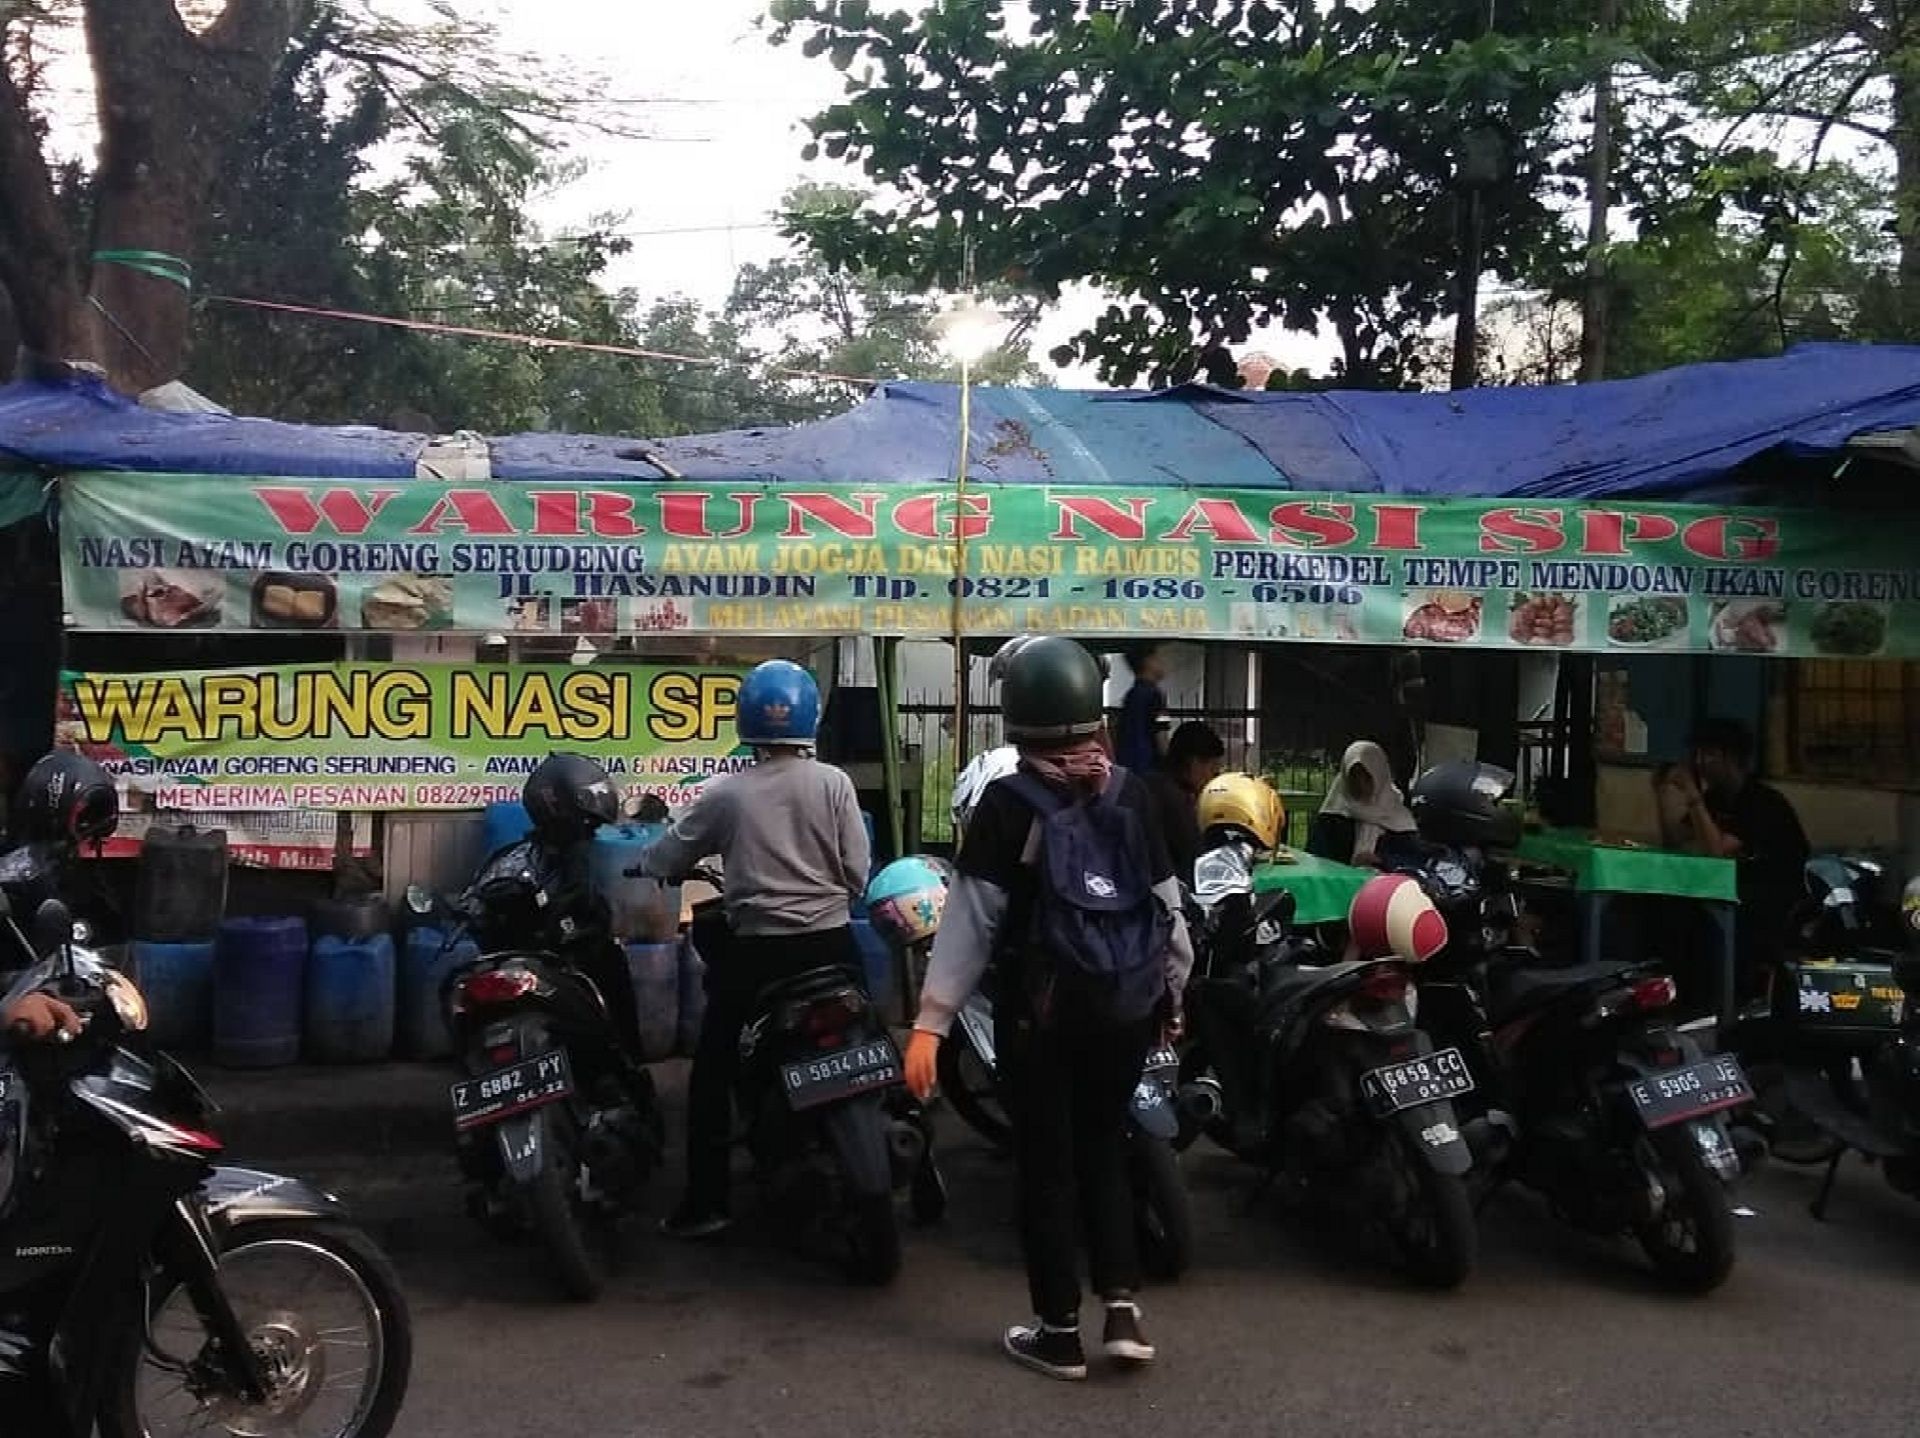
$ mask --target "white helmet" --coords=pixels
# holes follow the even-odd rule
[[[1019,762],[1018,750],[1012,745],[1004,745],[977,755],[957,777],[952,798],[952,808],[956,837],[963,833],[966,826],[986,789],[996,780],[1015,772]]]

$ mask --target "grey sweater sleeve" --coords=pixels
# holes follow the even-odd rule
[[[1183,1001],[1184,991],[1195,962],[1191,935],[1186,923],[1180,884],[1178,878],[1171,878],[1155,886],[1154,893],[1169,910],[1173,927],[1169,938],[1166,962],[1166,980],[1176,1006]]]
[[[843,771],[835,770],[840,777],[838,814],[840,855],[844,869],[844,882],[851,900],[857,903],[864,892],[870,876],[872,858],[856,790],[850,778]]]
[[[683,879],[701,860],[722,852],[732,823],[731,786],[722,781],[710,786],[698,801],[675,821],[668,831],[641,853],[640,864],[649,876],[668,881]]]
[[[922,986],[920,1007],[913,1027],[945,1037],[956,1014],[974,992],[986,970],[1008,903],[1008,893],[997,885],[961,873],[951,887]]]

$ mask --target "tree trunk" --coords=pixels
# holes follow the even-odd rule
[[[229,151],[260,110],[295,27],[312,0],[229,0],[223,15],[200,35],[188,31],[172,0],[84,0],[86,30],[94,71],[101,139],[89,254],[78,257],[63,225],[30,118],[11,84],[0,85],[0,279],[13,303],[24,345],[52,358],[100,363],[116,386],[133,393],[178,377],[186,352],[192,293],[181,281],[196,254],[200,225]]]
[[[1902,45],[1896,40],[1897,48],[1887,55],[1885,63],[1892,85],[1893,115],[1892,145],[1895,157],[1895,226],[1899,249],[1899,301],[1900,339],[1910,342],[1920,338],[1920,43]]]
[[[1582,312],[1580,381],[1594,382],[1605,378],[1609,316],[1609,288],[1605,262],[1611,194],[1614,91],[1611,63],[1596,78],[1588,187],[1589,207]],[[1599,0],[1598,26],[1603,39],[1612,38],[1618,23],[1618,0]]]

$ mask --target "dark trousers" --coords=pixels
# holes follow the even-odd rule
[[[738,1072],[740,1030],[755,1017],[755,1000],[768,985],[810,969],[843,963],[859,974],[859,957],[850,928],[775,937],[731,936],[718,918],[695,926],[693,940],[707,966],[706,984],[707,1004],[689,1078],[687,1158],[689,1206],[702,1211],[724,1211],[729,1201],[733,1090]]]
[[[1154,1019],[1116,1026],[1060,1019],[1042,1030],[1025,1020],[1003,1017],[996,1023],[996,1048],[1015,1134],[1021,1236],[1034,1312],[1045,1322],[1063,1326],[1076,1321],[1081,1299],[1077,1253],[1084,1240],[1093,1289],[1103,1297],[1133,1290],[1140,1284],[1134,1201],[1124,1162],[1129,1103],[1156,1033]]]

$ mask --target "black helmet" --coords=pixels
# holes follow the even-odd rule
[[[1014,743],[1069,740],[1095,734],[1104,722],[1104,675],[1101,663],[1080,643],[1060,636],[1022,636],[1009,642],[995,658],[990,672],[1002,682],[1001,705],[1006,738]]]
[[[523,789],[522,803],[539,838],[552,842],[565,842],[592,834],[598,827],[616,821],[620,805],[607,772],[595,761],[574,753],[553,753],[530,773]]]
[[[101,765],[73,751],[55,751],[41,758],[30,768],[23,782],[19,798],[20,840],[27,842],[53,842],[102,843],[116,831],[120,810],[116,783]]]
[[[1408,806],[1423,838],[1438,844],[1510,849],[1519,841],[1522,825],[1520,813],[1505,802],[1511,795],[1515,777],[1512,772],[1493,765],[1462,760],[1439,764],[1418,778],[1408,797]]]

